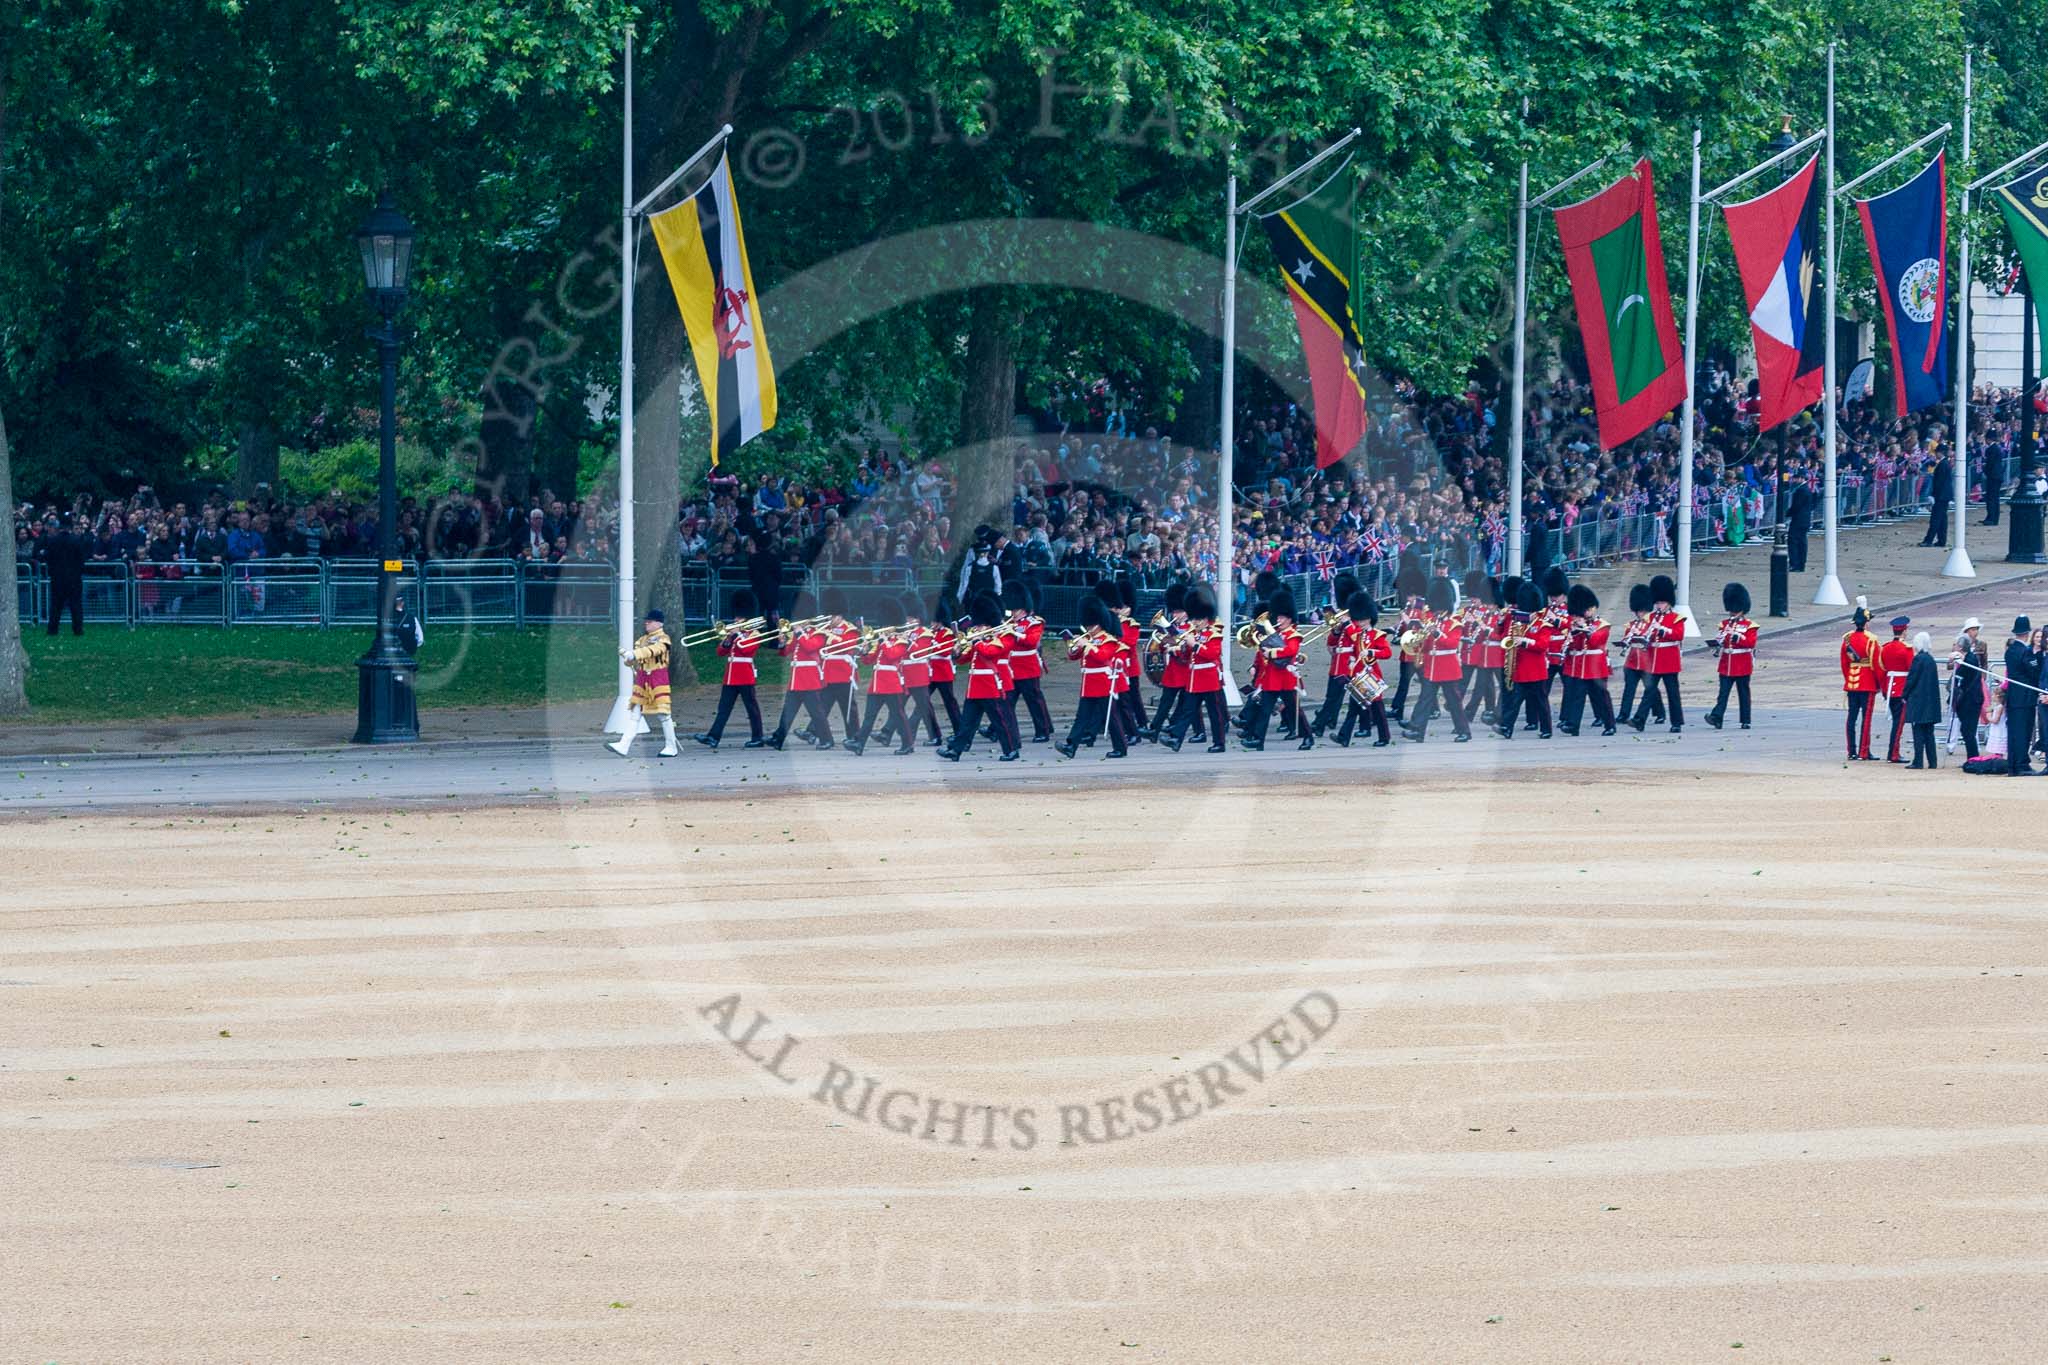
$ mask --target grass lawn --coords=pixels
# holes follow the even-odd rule
[[[357,698],[356,660],[370,642],[368,629],[163,627],[90,627],[83,637],[28,632],[30,724],[352,712]],[[423,707],[517,707],[609,697],[615,685],[615,643],[609,627],[480,628],[431,631],[419,657],[418,688]],[[710,646],[691,650],[700,678],[715,684],[722,675]],[[784,675],[779,657],[763,658],[763,681],[780,681]]]

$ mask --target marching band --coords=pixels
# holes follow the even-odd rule
[[[671,641],[659,612],[650,613],[644,634],[620,657],[634,669],[633,706],[662,725],[665,758],[677,752],[668,691],[672,649],[713,643],[724,671],[714,719],[694,741],[716,751],[736,706],[747,714],[750,747],[784,748],[801,710],[804,723],[795,736],[821,749],[835,748],[831,717],[838,712],[854,756],[878,742],[909,756],[924,737],[942,759],[957,762],[986,736],[1004,763],[1021,758],[1020,704],[1037,743],[1048,743],[1064,760],[1106,738],[1105,759],[1123,758],[1142,740],[1179,753],[1189,735],[1220,754],[1235,723],[1243,750],[1261,751],[1271,730],[1309,750],[1325,735],[1342,748],[1369,727],[1377,749],[1393,743],[1391,716],[1410,743],[1423,743],[1439,714],[1448,717],[1456,741],[1469,742],[1475,720],[1512,740],[1519,720],[1543,737],[1579,735],[1588,707],[1603,737],[1656,716],[1678,734],[1684,719],[1678,684],[1684,628],[1671,578],[1660,576],[1630,589],[1631,616],[1616,638],[1593,591],[1553,570],[1538,579],[1467,577],[1461,583],[1409,573],[1399,580],[1402,605],[1392,632],[1380,630],[1380,605],[1347,575],[1335,580],[1332,605],[1306,622],[1291,591],[1261,574],[1252,615],[1232,633],[1251,659],[1250,689],[1233,723],[1225,707],[1222,659],[1225,631],[1215,598],[1204,585],[1176,585],[1145,627],[1135,620],[1136,593],[1107,581],[1079,603],[1080,628],[1059,637],[1080,684],[1072,724],[1059,741],[1044,690],[1047,625],[1020,587],[972,598],[960,622],[925,621],[914,606],[898,624],[875,626],[848,617],[845,602],[828,593],[826,613],[769,625],[752,593],[733,593],[729,619]],[[1747,588],[1732,582],[1723,591],[1724,618],[1710,643],[1720,686],[1707,723],[1721,729],[1731,697],[1742,729],[1750,729],[1758,633]],[[1851,754],[1867,756],[1870,716],[1889,672],[1862,610],[1842,649]],[[787,660],[788,680],[777,725],[764,735],[757,658],[771,648]],[[1299,703],[1307,650],[1319,644],[1326,653],[1325,688],[1312,717]],[[1619,643],[1625,686],[1618,710],[1609,691],[1611,643]],[[1157,706],[1148,717],[1139,685],[1147,677],[1159,688]],[[1382,666],[1397,659],[1401,684],[1391,690]],[[1553,719],[1551,683],[1563,678],[1562,705]],[[637,725],[608,747],[625,756]],[[964,705],[952,688],[965,668]]]

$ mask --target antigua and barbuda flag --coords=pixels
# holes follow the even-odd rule
[[[1825,297],[1822,270],[1821,186],[1816,156],[1784,184],[1752,199],[1723,207],[1744,290],[1758,366],[1761,430],[1770,430],[1822,398],[1825,375]]]
[[[1949,398],[1949,362],[1947,338],[1946,191],[1944,151],[1911,180],[1890,193],[1856,203],[1871,257],[1890,342],[1896,413],[1899,418]]]
[[[777,403],[774,371],[763,332],[728,161],[723,155],[711,177],[694,195],[673,207],[650,216],[649,221],[685,323],[710,418],[712,465],[776,423]]]
[[[1677,334],[1657,222],[1651,161],[1644,157],[1624,177],[1585,200],[1554,211],[1571,282],[1594,397],[1601,447],[1610,450],[1634,438],[1683,402],[1686,391],[1683,352]]]
[[[1317,469],[1325,468],[1350,455],[1365,431],[1364,389],[1360,375],[1364,351],[1354,309],[1357,234],[1349,200],[1354,178],[1340,173],[1311,195],[1287,209],[1261,218],[1284,280],[1300,333],[1310,378],[1317,439]]]

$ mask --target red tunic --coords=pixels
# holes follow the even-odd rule
[[[1649,617],[1648,642],[1648,671],[1654,675],[1678,674],[1682,669],[1681,655],[1684,632],[1683,620],[1671,611],[1654,609]]]
[[[1717,669],[1718,675],[1726,677],[1748,677],[1753,675],[1755,652],[1760,627],[1743,616],[1723,619],[1718,636],[1722,643]]]
[[[1003,676],[1009,645],[1002,637],[987,637],[975,641],[970,647],[967,659],[969,667],[966,697],[970,700],[998,700],[1003,694]]]
[[[1561,600],[1554,600],[1546,610],[1547,623],[1552,630],[1551,643],[1545,653],[1552,668],[1561,668],[1566,652],[1570,621],[1569,612]]]
[[[928,631],[933,652],[929,663],[930,681],[934,683],[950,683],[955,680],[955,654],[956,632],[944,625],[935,625]]]
[[[901,679],[906,689],[922,689],[930,684],[933,661],[926,655],[933,647],[932,632],[927,628],[919,628],[908,638],[909,649],[904,660],[899,667]]]
[[[1505,641],[1508,625],[1509,612],[1502,609],[1486,609],[1484,630],[1475,632],[1478,636],[1472,651],[1474,666],[1487,670],[1500,670],[1505,664]]]
[[[1611,628],[1605,621],[1588,622],[1582,619],[1574,622],[1568,637],[1563,669],[1564,676],[1587,681],[1604,680],[1612,675],[1608,651]]]
[[[1423,640],[1421,664],[1423,679],[1427,682],[1445,683],[1462,679],[1463,671],[1460,661],[1462,628],[1455,617],[1444,617],[1437,622]]]
[[[826,684],[852,683],[855,672],[854,649],[859,640],[860,630],[850,625],[830,635],[829,651],[824,658],[824,670],[823,679]]]
[[[1300,649],[1299,633],[1289,624],[1278,629],[1278,644],[1271,648],[1261,648],[1258,652],[1257,682],[1262,691],[1279,693],[1297,690],[1298,680],[1291,665],[1298,656]]]
[[[1879,690],[1877,659],[1879,647],[1874,636],[1863,630],[1853,630],[1844,637],[1840,650],[1840,662],[1845,692],[1875,693]]]
[[[784,650],[785,656],[791,659],[789,690],[793,692],[804,692],[822,690],[824,679],[822,655],[829,638],[817,630],[804,630],[796,635]]]
[[[1186,650],[1180,647],[1179,642],[1187,638],[1190,628],[1186,620],[1174,620],[1165,633],[1168,642],[1164,647],[1161,686],[1167,689],[1184,689],[1188,687],[1189,667]]]
[[[910,651],[910,643],[899,637],[892,637],[882,641],[864,657],[863,662],[872,664],[870,694],[874,696],[902,695],[905,690],[902,672],[905,658]]]
[[[728,636],[718,644],[716,653],[726,659],[724,684],[728,686],[742,686],[753,685],[758,681],[755,656],[764,637],[748,632]]]
[[[1877,665],[1882,674],[1882,695],[1889,700],[1903,698],[1906,678],[1914,658],[1914,649],[1901,638],[1894,638],[1880,646],[1877,652]]]
[[[1039,652],[1045,630],[1045,622],[1033,615],[1012,621],[1012,633],[1006,638],[1010,648],[1009,662],[1014,679],[1038,679],[1043,675],[1042,659]]]
[[[1357,642],[1359,629],[1359,624],[1347,621],[1344,625],[1333,627],[1326,637],[1329,650],[1329,677],[1348,679],[1356,673],[1358,666]]]
[[[1121,634],[1124,650],[1123,667],[1116,677],[1115,693],[1121,694],[1129,690],[1132,678],[1142,672],[1142,660],[1139,652],[1142,632],[1134,620],[1124,617],[1121,623]]]
[[[1384,680],[1379,661],[1391,659],[1394,652],[1393,642],[1386,633],[1370,626],[1358,627],[1358,649],[1361,668],[1370,670],[1373,676]]]
[[[1079,661],[1082,665],[1081,696],[1085,698],[1108,698],[1115,692],[1115,681],[1120,672],[1124,647],[1120,639],[1106,635],[1078,637],[1069,644],[1068,657]]]
[[[1548,652],[1554,633],[1539,615],[1525,633],[1515,653],[1512,678],[1513,683],[1541,683],[1547,680],[1549,673]]]
[[[1193,695],[1204,695],[1221,691],[1221,659],[1223,643],[1220,631],[1212,626],[1195,628],[1191,631],[1190,642],[1179,651],[1187,657],[1188,678],[1187,689]]]
[[[1646,641],[1648,622],[1646,617],[1632,619],[1624,628],[1621,643],[1624,651],[1623,666],[1625,670],[1642,671],[1648,670],[1649,653]]]

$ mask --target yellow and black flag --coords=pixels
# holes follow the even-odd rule
[[[710,417],[712,464],[776,423],[777,405],[774,371],[762,327],[728,161],[723,155],[709,181],[690,198],[649,218],[685,324]]]
[[[1350,200],[1354,178],[1340,172],[1307,198],[1261,219],[1281,271],[1303,343],[1315,412],[1318,470],[1349,456],[1365,430],[1364,391],[1360,375],[1364,351],[1355,313],[1357,233]]]

